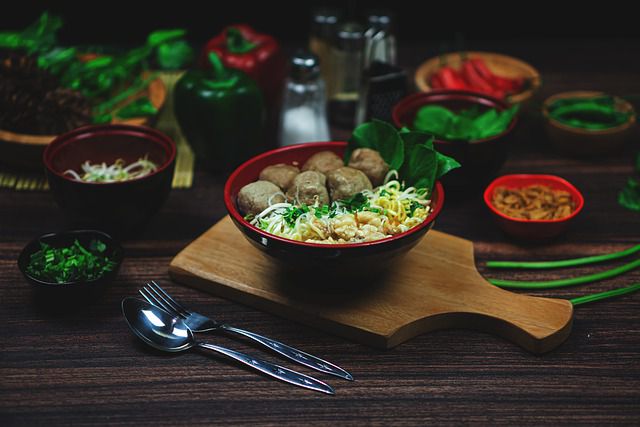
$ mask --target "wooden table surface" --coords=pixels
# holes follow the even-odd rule
[[[572,335],[557,350],[537,357],[502,339],[468,330],[449,330],[426,334],[388,351],[374,350],[265,313],[169,282],[167,266],[174,255],[226,213],[222,201],[223,178],[197,172],[194,189],[173,191],[165,206],[137,238],[124,242],[127,255],[117,280],[102,299],[86,309],[59,315],[37,306],[15,263],[19,252],[27,242],[41,233],[66,228],[65,220],[49,193],[0,190],[0,419],[3,425],[64,424],[117,424],[164,425],[205,423],[324,424],[459,424],[619,423],[636,425],[640,419],[640,294],[576,308]],[[575,184],[585,194],[586,206],[569,231],[554,242],[538,245],[523,245],[506,238],[493,223],[479,195],[464,200],[447,202],[435,229],[474,240],[478,267],[484,273],[483,263],[490,259],[555,259],[618,251],[640,242],[640,214],[622,209],[616,202],[617,193],[632,172],[632,154],[639,150],[638,137],[620,154],[589,160],[575,160],[552,153],[535,115],[526,112],[503,172],[557,173]],[[196,351],[170,356],[148,349],[130,333],[120,312],[120,301],[150,279],[159,280],[172,294],[193,308],[238,326],[271,336],[332,361],[351,371],[357,380],[351,383],[321,376],[335,386],[338,394],[332,398],[272,381],[237,366]],[[540,98],[567,89],[599,89],[619,94],[640,94],[640,64],[632,43],[582,42],[533,46],[501,45],[501,52],[514,54],[538,67],[544,77]],[[618,278],[585,286],[537,293],[543,296],[572,297],[640,282],[640,270]],[[490,272],[496,277],[527,279],[551,279],[594,272],[606,267],[602,265],[562,271],[507,273]],[[434,52],[417,48],[403,51],[402,61],[412,67]],[[215,342],[256,353],[253,346],[220,337]]]

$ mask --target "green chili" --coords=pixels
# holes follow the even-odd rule
[[[640,244],[625,250],[601,255],[584,257],[572,259],[553,261],[527,262],[515,261],[488,261],[485,265],[489,268],[530,269],[547,269],[569,267],[592,264],[614,260],[628,256],[640,251]]]
[[[572,286],[612,278],[637,268],[640,267],[640,259],[631,262],[612,269],[588,275],[573,278],[548,281],[518,281],[494,279],[486,279],[491,283],[499,287],[505,288],[526,289],[548,289]]]

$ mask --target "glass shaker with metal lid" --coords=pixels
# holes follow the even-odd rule
[[[319,60],[317,56],[307,51],[298,51],[293,56],[290,63],[290,74],[286,81],[280,124],[279,145],[284,146],[299,143],[330,140],[330,136],[326,113],[326,91],[324,82],[321,78]]]
[[[364,29],[360,24],[353,22],[348,22],[340,25],[334,39],[330,58],[332,72],[330,86],[328,90],[330,101],[330,112],[332,121],[339,126],[351,127],[354,123],[356,105],[358,98],[362,74],[364,39]]]
[[[367,14],[367,30],[365,31],[364,68],[368,68],[369,64],[375,61],[391,65],[395,65],[397,61],[396,44],[395,36],[392,32],[393,28],[393,17],[391,13],[385,10],[373,10]]]
[[[342,16],[339,10],[328,8],[321,8],[315,10],[312,15],[311,24],[311,32],[309,42],[309,50],[316,55],[317,55],[320,61],[320,72],[327,86],[331,78],[330,51],[332,39],[335,33]]]

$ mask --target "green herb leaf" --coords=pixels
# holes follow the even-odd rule
[[[401,179],[407,185],[424,188],[431,192],[436,180],[453,169],[461,166],[455,159],[437,152],[433,145],[433,135],[421,131],[397,130],[385,122],[374,120],[374,121],[362,124],[355,129],[345,153],[345,162],[349,159],[351,152],[357,148],[364,147],[373,149],[379,152],[390,168],[398,171]]]
[[[426,105],[418,110],[413,125],[414,129],[434,134],[441,139],[450,140],[472,141],[487,138],[504,132],[509,126],[519,109],[518,105],[499,112],[495,109],[488,109],[482,112],[476,107],[460,111],[456,113],[444,107],[437,105]]]
[[[354,130],[345,153],[345,163],[348,162],[352,152],[357,148],[370,148],[379,152],[382,157],[392,170],[400,170],[405,156],[403,143],[399,133],[391,124],[375,119],[373,121],[361,124]]]
[[[341,200],[340,203],[350,212],[355,212],[363,210],[369,206],[369,199],[362,193],[357,193],[350,198]]]
[[[629,177],[626,186],[619,192],[618,197],[618,203],[622,206],[628,209],[633,211],[640,212],[640,181],[632,177]]]

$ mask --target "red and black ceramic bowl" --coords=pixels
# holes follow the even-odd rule
[[[321,244],[296,241],[280,237],[266,232],[252,225],[244,219],[237,205],[237,195],[242,187],[257,180],[260,173],[265,167],[279,163],[301,165],[315,153],[327,150],[332,151],[342,157],[347,144],[346,142],[318,142],[293,145],[269,151],[252,158],[241,165],[231,174],[226,183],[224,191],[225,205],[234,223],[250,243],[287,269],[305,273],[310,276],[353,277],[369,276],[382,271],[389,267],[419,242],[433,225],[443,206],[444,200],[444,192],[441,183],[437,182],[433,192],[432,205],[433,210],[424,222],[401,234],[376,241],[346,244]]]
[[[43,157],[48,182],[56,201],[73,223],[87,227],[100,229],[115,234],[127,233],[144,224],[158,211],[165,201],[170,191],[174,171],[176,151],[175,143],[167,136],[156,130],[142,126],[115,124],[82,127],[57,137],[46,147]],[[94,183],[78,181],[64,172],[70,169],[80,171],[83,162],[112,164],[120,158],[127,164],[133,163],[145,156],[159,167],[154,172],[137,179],[111,183]]]
[[[519,239],[537,241],[550,239],[557,236],[566,230],[569,224],[580,212],[584,206],[584,198],[579,190],[573,185],[564,179],[555,175],[533,174],[513,174],[502,176],[491,182],[484,192],[484,201],[500,228],[507,234]],[[563,218],[547,220],[533,220],[510,217],[496,208],[492,202],[495,191],[498,187],[515,188],[523,188],[531,185],[544,185],[555,190],[562,190],[569,193],[575,205],[573,212],[568,216]]]
[[[513,130],[519,120],[515,116],[507,129],[498,135],[473,141],[435,139],[434,146],[440,152],[456,159],[463,167],[453,171],[443,179],[446,188],[450,186],[460,189],[471,187],[476,188],[483,188],[502,166],[507,158],[508,148],[512,141]],[[482,109],[494,108],[501,111],[510,107],[505,102],[486,95],[468,91],[448,90],[435,90],[425,93],[415,93],[404,98],[393,108],[392,115],[395,126],[412,128],[417,113],[422,106],[435,104],[457,111],[476,107]]]

